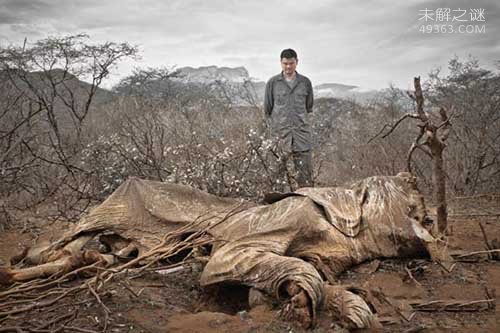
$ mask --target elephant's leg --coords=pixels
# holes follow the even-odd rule
[[[10,261],[12,265],[15,265],[22,261],[27,264],[32,265],[37,265],[55,261],[61,258],[73,255],[79,253],[86,243],[94,237],[93,235],[83,235],[67,243],[62,249],[52,250],[52,244],[46,241],[36,244],[31,247],[27,247],[20,253],[12,257]]]
[[[80,267],[86,266],[94,263],[99,262],[104,266],[108,266],[113,264],[114,257],[111,255],[105,255],[93,250],[90,250],[79,253],[59,258],[57,260],[43,264],[27,268],[20,269],[0,268],[0,284],[9,285],[15,282],[19,282],[26,281],[38,278],[48,277],[57,274],[64,274],[72,271]]]
[[[68,256],[78,256],[82,249],[94,236],[92,233],[87,235],[82,235],[66,244],[62,249],[56,250],[47,250],[42,253],[41,263],[52,262]]]
[[[282,256],[269,251],[268,246],[252,246],[248,243],[238,247],[229,246],[221,248],[213,255],[203,271],[200,281],[202,285],[206,285],[223,282],[236,282],[253,287],[269,295],[273,295],[279,300],[287,302],[283,312],[286,316],[300,321],[303,326],[308,327],[312,325],[315,318],[316,308],[323,298],[323,281],[320,275],[312,265],[298,258]]]

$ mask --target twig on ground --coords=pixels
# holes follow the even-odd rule
[[[415,282],[418,286],[421,286],[421,283],[416,280],[413,276],[410,269],[409,268],[405,266],[405,269],[407,273],[411,280]]]
[[[39,302],[33,303],[25,307],[19,308],[15,308],[9,311],[0,312],[0,317],[7,316],[7,315],[16,314],[32,310],[36,308],[43,308],[51,305],[54,304],[63,298],[67,296],[72,293],[79,291],[83,289],[81,285],[76,287],[70,288],[57,297],[51,300],[48,300],[44,302]]]
[[[129,291],[134,297],[138,298],[139,296],[139,294],[134,291],[128,283],[128,282],[124,280],[125,281],[120,281],[119,284]]]
[[[75,310],[71,312],[57,317],[49,321],[42,325],[37,327],[36,330],[41,330],[49,327],[50,326],[59,322],[66,319],[72,319],[76,318],[77,312],[77,310]]]
[[[463,258],[480,254],[487,254],[496,253],[500,253],[500,249],[491,249],[493,250],[476,251],[468,253],[462,254],[463,255],[458,255],[454,258],[458,259]]]
[[[73,326],[68,326],[64,325],[63,328],[69,331],[73,331],[85,333],[98,333],[98,332],[93,330],[87,329],[82,328]]]
[[[108,325],[109,319],[109,315],[111,312],[109,308],[104,304],[98,294],[92,287],[90,283],[86,283],[87,286],[90,291],[94,296],[99,304],[102,308],[104,313],[105,318],[104,319],[104,323],[103,332],[106,332]]]
[[[480,228],[486,248],[486,250],[490,250],[489,251],[493,249],[490,245],[490,244],[487,237],[484,227],[481,222],[478,222],[478,224]],[[492,257],[491,253],[488,253],[488,259],[492,259]]]
[[[21,327],[17,326],[11,326],[7,327],[0,327],[0,332],[15,332],[22,333],[26,332]]]

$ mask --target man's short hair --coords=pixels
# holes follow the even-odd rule
[[[297,54],[293,49],[286,49],[282,51],[280,56],[280,60],[284,58],[290,59],[293,58],[298,59]]]

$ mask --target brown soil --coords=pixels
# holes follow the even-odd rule
[[[107,332],[301,332],[305,331],[292,323],[283,321],[278,316],[279,307],[272,309],[260,306],[250,310],[246,298],[248,290],[242,287],[211,288],[204,290],[198,285],[199,272],[189,269],[168,275],[149,273],[137,278],[113,282],[101,300],[110,310]],[[355,285],[374,290],[381,290],[385,295],[402,302],[425,300],[479,300],[487,298],[486,289],[491,293],[495,290],[500,292],[500,261],[458,262],[451,273],[445,272],[440,266],[425,259],[394,260],[390,259],[374,263],[367,263],[351,270],[339,277],[339,283]],[[483,216],[481,212],[498,212],[498,200],[482,200],[476,204],[464,203],[459,200],[453,202],[451,222],[450,252],[459,251],[465,252],[485,250],[485,245],[478,224],[482,222],[490,241],[494,239],[500,240],[500,216]],[[500,332],[500,308],[476,312],[417,312],[409,322],[384,325],[384,332]],[[75,318],[66,325],[93,331],[102,331],[105,315],[102,307],[90,293],[79,293],[77,297],[64,299],[48,309],[32,311],[29,316],[23,315],[0,319],[0,331],[8,326],[29,327],[39,326],[65,314],[75,312]],[[45,233],[33,232],[25,226],[23,230],[10,230],[0,233],[0,262],[8,263],[8,259],[22,248],[35,240],[56,238],[68,225],[58,224],[45,229]],[[311,332],[342,332],[324,315],[320,315],[318,326]],[[410,279],[405,267],[419,267]],[[58,326],[45,327],[47,332]],[[475,216],[466,216],[471,210]]]

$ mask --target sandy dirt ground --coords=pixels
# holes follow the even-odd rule
[[[279,306],[272,308],[261,306],[252,309],[248,307],[246,287],[231,287],[202,289],[198,284],[199,269],[189,266],[184,270],[167,275],[151,272],[136,278],[132,276],[112,282],[98,302],[90,291],[64,298],[52,305],[41,309],[34,307],[29,312],[0,317],[0,333],[12,328],[30,328],[32,332],[102,332],[105,321],[107,332],[298,332],[305,331],[293,323],[280,320]],[[437,300],[464,302],[495,298],[495,291],[500,293],[500,262],[484,255],[467,257],[475,262],[458,262],[451,273],[444,271],[440,266],[425,259],[390,259],[365,263],[346,272],[337,278],[339,283],[354,285],[378,291],[404,304]],[[449,247],[451,254],[485,250],[484,238],[479,227],[481,222],[490,242],[495,239],[500,240],[500,196],[484,196],[476,198],[459,198],[450,202],[450,223],[452,231],[449,237]],[[385,317],[383,332],[500,332],[500,307],[487,306],[471,311],[416,311],[412,313],[402,313],[392,322]],[[33,228],[26,226],[19,230],[7,230],[0,232],[0,263],[7,264],[10,257],[35,241],[55,239],[69,225],[64,223],[58,223],[47,227]],[[324,314],[320,314],[317,326],[309,332],[345,332]],[[32,303],[37,301],[34,293]]]

